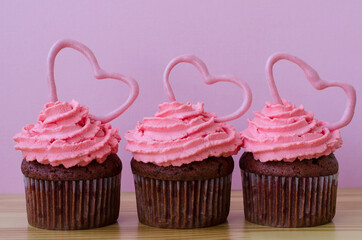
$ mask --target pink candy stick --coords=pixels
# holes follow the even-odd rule
[[[280,96],[276,87],[273,75],[273,65],[278,61],[282,59],[288,60],[298,65],[304,72],[306,77],[315,89],[320,90],[331,87],[339,87],[343,89],[347,96],[347,100],[346,107],[344,113],[342,117],[339,121],[335,123],[329,124],[325,126],[331,130],[339,129],[349,124],[353,116],[356,103],[356,93],[354,88],[350,85],[346,83],[338,82],[329,82],[321,79],[316,71],[310,66],[302,60],[296,57],[286,53],[276,53],[269,57],[266,66],[266,77],[269,85],[270,91],[275,103],[283,104],[282,100]]]
[[[91,65],[95,78],[100,80],[106,78],[119,80],[127,84],[130,88],[130,93],[128,98],[125,103],[118,108],[104,116],[92,116],[92,119],[101,121],[102,123],[106,123],[111,121],[119,116],[130,107],[137,97],[139,92],[139,88],[137,82],[133,78],[117,73],[111,73],[107,72],[100,67],[94,55],[90,49],[86,46],[81,43],[74,40],[68,39],[64,39],[62,40],[58,40],[52,47],[49,53],[48,58],[48,71],[47,76],[50,89],[50,101],[54,102],[58,100],[55,82],[54,79],[54,64],[56,56],[62,49],[67,47],[72,48],[80,52],[87,58]]]
[[[207,67],[203,61],[197,57],[193,55],[182,55],[171,60],[165,70],[163,78],[164,82],[164,89],[170,101],[176,101],[174,93],[169,82],[169,76],[172,69],[178,64],[183,62],[192,64],[198,69],[202,76],[205,83],[209,85],[219,82],[230,82],[236,85],[241,88],[244,98],[242,105],[233,113],[226,116],[220,117],[215,119],[215,122],[225,122],[233,120],[238,118],[244,114],[249,108],[251,104],[252,100],[252,94],[250,88],[247,83],[240,79],[232,75],[213,76],[209,74]]]

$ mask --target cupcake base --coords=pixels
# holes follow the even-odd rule
[[[198,228],[212,226],[225,222],[229,213],[230,207],[231,181],[231,173],[233,169],[233,161],[230,156],[229,158],[213,158],[207,159],[201,162],[196,162],[178,167],[163,167],[148,163],[137,162],[133,159],[131,164],[134,175],[138,217],[140,222],[150,226],[162,228]],[[203,177],[196,173],[203,170],[203,164],[210,169],[215,168],[207,174],[203,171]]]
[[[336,203],[338,180],[338,164],[333,154],[316,159],[305,160],[306,162],[297,162],[293,169],[293,163],[287,163],[283,162],[275,163],[262,163],[254,159],[251,153],[244,153],[240,161],[242,180],[244,209],[245,219],[253,223],[269,226],[290,228],[295,227],[307,227],[321,225],[331,222],[336,213]],[[326,171],[327,165],[331,174],[323,176],[312,176],[318,174],[317,168],[319,167]],[[277,166],[272,166],[268,169],[265,164],[274,165],[278,164],[279,175],[291,175],[289,176],[277,176]],[[310,164],[316,165],[312,171],[303,167]],[[262,174],[269,170],[274,174]],[[292,170],[298,169],[293,176]],[[260,172],[252,172],[248,169],[252,169]],[[304,177],[299,175],[305,175]]]
[[[112,154],[107,157],[106,161],[101,164],[95,161],[93,161],[85,167],[76,166],[69,168],[58,166],[43,165],[35,161],[29,162],[24,160],[22,164],[22,171],[24,176],[27,216],[29,224],[35,227],[47,229],[62,230],[70,230],[95,228],[105,226],[116,222],[119,214],[120,204],[120,185],[122,164],[117,155]]]

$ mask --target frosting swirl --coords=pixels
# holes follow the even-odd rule
[[[216,114],[212,113],[204,112],[203,103],[198,103],[194,105],[190,103],[184,104],[175,101],[170,103],[167,102],[159,105],[160,111],[156,113],[154,117],[143,118],[143,123],[139,122],[134,130],[130,130],[125,135],[125,139],[129,142],[126,146],[126,150],[131,151],[135,159],[146,163],[151,162],[160,166],[179,166],[190,163],[194,161],[201,161],[212,156],[218,157],[222,156],[226,157],[235,154],[239,151],[242,141],[239,133],[229,124],[215,122]]]
[[[252,152],[255,159],[262,161],[260,162],[273,161],[286,161],[291,162],[297,159],[301,160],[306,159],[317,158],[324,155],[329,155],[337,149],[341,147],[342,143],[339,130],[330,131],[328,128],[324,127],[327,123],[314,118],[314,113],[305,111],[303,106],[297,107],[287,100],[283,100],[283,104],[266,103],[266,106],[259,112],[254,112],[255,118],[252,120],[248,119],[248,128],[240,133],[244,139],[243,146],[247,152]]]
[[[65,102],[52,102],[45,105],[38,118],[38,123],[26,125],[14,138],[17,143],[15,149],[22,151],[23,156],[26,161],[31,161],[35,160],[43,164],[49,164],[53,166],[63,165],[67,168],[74,166],[85,166],[95,159],[100,163],[104,162],[110,153],[117,153],[118,149],[118,143],[121,139],[117,129],[112,128],[110,124],[103,124],[90,118],[89,109],[85,106],[81,105],[73,99],[71,103]]]

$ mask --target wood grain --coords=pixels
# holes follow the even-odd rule
[[[25,207],[25,198],[23,194],[4,195],[0,195],[0,239],[266,239],[270,240],[275,239],[326,239],[330,240],[341,239],[362,239],[362,189],[339,189],[337,200],[337,213],[332,223],[316,227],[308,228],[286,229],[276,228],[261,226],[244,221],[241,191],[233,191],[232,194],[230,214],[228,218],[228,222],[219,226],[199,229],[183,230],[162,229],[150,227],[143,225],[138,222],[136,210],[135,193],[121,193],[121,209],[118,224],[96,229],[72,231],[58,231],[37,229],[28,225],[27,223]]]

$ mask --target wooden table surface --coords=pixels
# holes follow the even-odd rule
[[[341,239],[347,240],[358,239],[362,239],[362,189],[339,189],[337,201],[337,213],[332,223],[316,227],[306,228],[284,229],[261,226],[244,221],[241,191],[233,191],[232,194],[230,215],[227,223],[213,227],[199,229],[179,230],[154,228],[139,223],[137,218],[135,198],[135,193],[122,193],[121,198],[121,209],[118,224],[114,224],[106,227],[96,229],[72,231],[65,231],[43,230],[32,227],[27,224],[25,205],[25,197],[21,194],[0,195],[0,239],[108,239],[269,239],[291,239],[295,240],[300,239],[326,239],[330,240]]]

